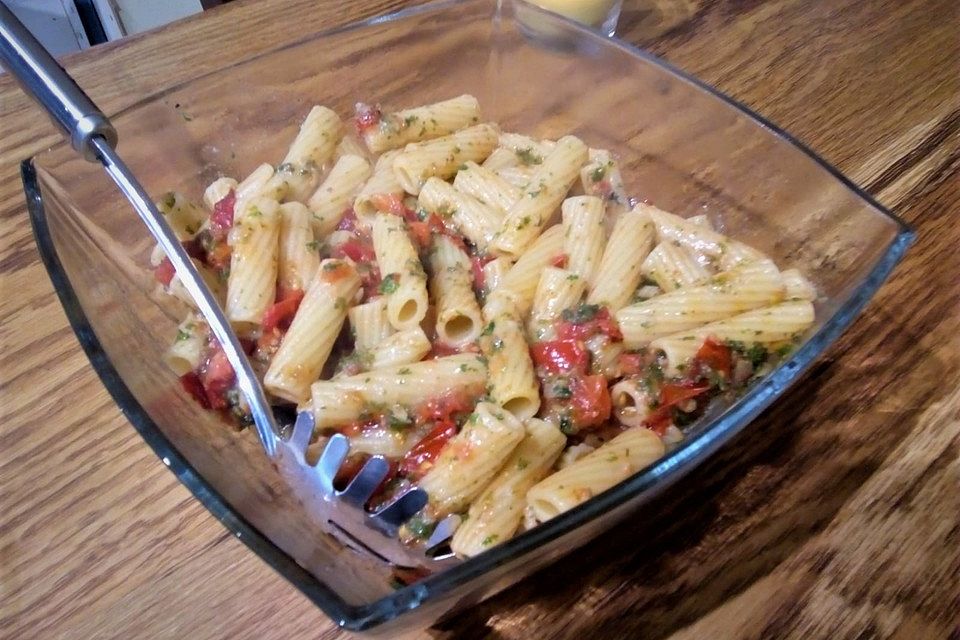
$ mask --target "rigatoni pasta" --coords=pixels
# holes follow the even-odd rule
[[[701,212],[689,219],[647,204],[650,193],[628,193],[623,169],[632,165],[571,135],[548,141],[482,122],[477,99],[467,94],[427,105],[387,109],[359,103],[353,123],[362,144],[327,107],[314,106],[281,162],[260,165],[241,181],[220,177],[202,193],[203,208],[181,194],[168,194],[158,203],[212,290],[225,289],[224,307],[272,401],[314,414],[313,451],[335,433],[347,437],[350,447],[344,477],[371,456],[386,456],[391,471],[372,503],[382,506],[413,485],[428,492],[428,505],[401,529],[401,537],[423,541],[441,517],[460,517],[450,548],[461,557],[474,556],[589,499],[655,463],[714,402],[728,402],[788,355],[815,321],[816,286],[796,268],[781,271],[763,251],[718,231]],[[223,350],[202,320],[192,312],[180,323],[165,358],[187,393],[237,426],[252,421]],[[150,263],[165,293],[191,301],[168,258],[155,249]]]

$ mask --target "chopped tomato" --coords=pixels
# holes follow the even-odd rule
[[[304,296],[304,292],[300,290],[294,290],[287,294],[285,298],[269,307],[263,316],[262,327],[263,332],[270,332],[275,328],[279,328],[285,331],[289,326]]]
[[[333,284],[351,276],[357,272],[352,266],[345,262],[337,261],[326,261],[321,268],[319,274],[319,279],[326,283]]]
[[[710,367],[713,371],[723,374],[728,381],[732,373],[732,350],[727,346],[718,342],[711,338],[707,338],[696,354],[695,361]]]
[[[571,416],[578,429],[603,425],[610,417],[612,409],[612,404],[606,380],[603,375],[591,375],[589,376],[571,376],[570,381],[570,386],[572,393],[571,401],[573,410]]]
[[[405,206],[400,195],[393,194],[376,194],[370,197],[370,201],[378,211],[391,213],[398,216],[406,218],[412,211]]]
[[[409,222],[408,227],[414,240],[421,249],[429,247],[431,241],[433,229],[432,229],[430,224],[426,222],[414,221],[416,222]]]
[[[175,274],[175,269],[168,257],[164,257],[158,266],[154,268],[154,278],[165,287],[169,286]]]
[[[601,307],[590,319],[578,323],[566,320],[559,320],[554,324],[558,338],[563,339],[578,339],[583,340],[600,333],[607,335],[612,341],[622,341],[623,336],[618,325],[611,315],[606,307]]]
[[[348,207],[345,211],[336,227],[336,230],[356,231],[358,227],[358,222],[355,211],[352,207]]]
[[[206,361],[202,366],[200,373],[200,379],[206,392],[207,398],[212,408],[217,409],[227,408],[226,393],[233,385],[235,378],[235,374],[221,346],[214,342],[212,346],[212,350]]]
[[[382,117],[380,109],[376,106],[363,103],[357,103],[355,110],[355,114],[354,123],[356,130],[359,135],[363,135],[368,129],[378,126]]]
[[[376,259],[375,253],[371,243],[364,242],[359,239],[351,239],[337,246],[332,253],[334,257],[348,257],[357,264],[374,262]]]
[[[200,377],[195,372],[190,372],[180,376],[181,387],[190,395],[205,409],[210,409],[211,405],[207,397],[207,395]]]
[[[211,267],[218,269],[229,267],[230,263],[232,250],[226,241],[215,241],[206,256],[206,263]]]
[[[476,255],[471,257],[471,266],[475,285],[477,289],[482,290],[486,288],[484,266],[493,260],[493,257]]]
[[[707,391],[710,387],[709,383],[695,384],[680,384],[666,383],[661,386],[660,391],[660,408],[668,408],[697,397]]]
[[[210,216],[210,225],[214,228],[220,230],[228,230],[233,226],[236,197],[235,191],[231,190],[226,196],[216,203]]]
[[[431,432],[411,449],[400,462],[399,471],[405,476],[415,480],[420,478],[430,469],[449,440],[455,436],[457,432],[456,424],[448,420],[439,420]]]
[[[637,375],[643,372],[645,367],[645,359],[642,353],[621,353],[618,359],[619,375],[626,376]]]
[[[460,392],[451,392],[427,402],[420,406],[417,412],[417,423],[421,424],[433,421],[453,421],[454,415],[468,413],[473,410],[474,406],[473,398],[466,393]]]
[[[558,254],[552,258],[550,262],[551,266],[558,268],[565,268],[568,258],[566,254]]]
[[[664,435],[667,429],[672,423],[672,419],[671,412],[668,410],[659,409],[645,419],[644,424],[647,428],[651,430],[660,436]]]
[[[531,355],[534,362],[538,367],[542,367],[551,374],[568,373],[574,371],[583,373],[588,370],[590,362],[590,353],[582,341],[576,340],[555,340],[536,343],[531,348]]]

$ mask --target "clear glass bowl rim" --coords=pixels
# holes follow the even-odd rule
[[[350,605],[303,568],[244,519],[223,499],[176,449],[130,391],[106,355],[87,318],[57,254],[49,230],[33,157],[20,163],[29,216],[38,250],[69,322],[96,373],[119,408],[158,457],[224,527],[311,600],[340,626],[351,631],[371,630],[491,570],[561,536],[634,497],[661,490],[684,475],[749,424],[764,409],[778,397],[843,333],[887,278],[917,236],[913,229],[796,138],[744,105],[667,62],[628,43],[604,37],[600,32],[532,5],[525,8],[548,15],[585,37],[595,38],[647,62],[717,98],[809,157],[862,201],[897,225],[898,232],[859,288],[819,330],[773,372],[727,409],[719,418],[649,468],[579,506],[474,558],[435,574],[366,605]],[[152,94],[116,113],[117,117],[215,73],[320,38],[445,9],[478,0],[440,0],[316,33]],[[62,141],[43,154],[67,146]]]

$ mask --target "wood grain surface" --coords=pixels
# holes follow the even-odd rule
[[[797,387],[714,458],[664,496],[583,550],[422,636],[440,638],[960,638],[960,226],[960,5],[954,0],[626,0],[619,33],[724,90],[795,134],[918,229],[918,242],[860,319]],[[345,634],[222,527],[156,459],[108,397],[71,332],[33,245],[18,174],[18,162],[56,141],[54,129],[6,77],[0,82],[0,638],[338,638]],[[244,0],[161,29],[69,57],[65,65],[108,113],[132,104],[139,96],[217,68],[221,56],[250,55],[290,39],[291,29],[303,35],[402,7],[400,0]],[[138,70],[128,85],[103,83],[101,71],[116,65]]]

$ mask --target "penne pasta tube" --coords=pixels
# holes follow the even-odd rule
[[[278,187],[278,183],[272,181],[275,172],[273,166],[265,163],[260,165],[249,175],[237,185],[235,192],[235,217],[244,210],[248,201],[258,197],[267,197],[279,202],[285,194],[284,190]]]
[[[367,152],[363,144],[356,139],[353,134],[348,133],[341,138],[334,151],[334,160],[338,160],[347,155],[351,155],[367,159]]]
[[[521,194],[530,183],[535,173],[535,168],[532,166],[509,166],[496,170],[496,175],[508,183],[521,190]]]
[[[524,191],[523,196],[510,208],[497,235],[490,245],[490,250],[497,255],[519,256],[530,246],[548,224],[576,178],[580,168],[587,159],[587,147],[578,139],[572,136],[565,136],[558,141],[556,146],[537,168]]]
[[[389,335],[372,348],[370,355],[370,370],[394,367],[420,361],[432,348],[431,342],[419,326]]]
[[[255,197],[245,203],[235,216],[234,225],[229,233],[228,241],[232,248],[231,263],[227,289],[226,314],[231,321],[240,325],[259,324],[265,311],[274,301],[278,270],[278,263],[280,222],[279,205],[275,200],[263,197]]]
[[[623,210],[629,207],[629,200],[618,164],[608,151],[590,149],[589,154],[589,161],[580,171],[581,184],[585,195],[595,196],[601,199],[609,210]]]
[[[385,456],[391,458],[402,458],[409,448],[407,438],[402,434],[386,426],[372,429],[365,429],[356,434],[349,437],[351,454],[359,453]]]
[[[226,177],[221,177],[214,181],[204,190],[203,201],[207,209],[212,211],[216,204],[228,196],[231,191],[236,191],[238,187],[237,181],[232,178]]]
[[[280,217],[278,281],[278,288],[282,293],[281,298],[291,291],[305,291],[316,273],[320,263],[318,243],[314,239],[311,223],[311,214],[305,205],[298,202],[289,202],[279,206]]]
[[[188,200],[181,194],[174,192],[169,192],[154,204],[165,218],[179,240],[187,240],[193,237],[199,230],[208,217],[208,212],[201,207]]]
[[[476,354],[458,354],[450,356],[373,370],[360,374],[314,383],[311,394],[315,397],[326,393],[329,398],[328,387],[336,387],[345,398],[355,393],[360,405],[389,407],[399,405],[412,408],[449,393],[463,393],[476,396],[484,392],[487,380],[487,367]],[[359,418],[359,411],[352,419]]]
[[[438,338],[446,345],[459,348],[471,343],[478,338],[483,328],[483,318],[473,290],[470,258],[446,235],[438,234],[433,237],[433,244],[429,259],[432,275],[430,279],[430,294],[436,305],[436,320],[435,327]]]
[[[524,438],[513,451],[502,468],[484,490],[471,504],[467,516],[455,532],[451,542],[451,549],[460,556],[474,556],[495,545],[506,541],[513,537],[520,525],[526,503],[526,493],[548,473],[558,458],[566,443],[566,438],[555,425],[550,422],[534,418],[526,421]]]
[[[521,420],[525,420],[535,416],[540,406],[539,384],[536,377],[528,345],[517,317],[507,312],[499,312],[494,315],[487,316],[488,324],[480,341],[481,350],[487,360],[490,396],[507,411],[511,413]]]
[[[728,241],[726,237],[710,229],[650,205],[640,204],[637,208],[647,213],[656,226],[658,242],[673,242],[690,250],[696,255],[718,258],[721,256]]]
[[[381,153],[387,150],[402,147],[409,143],[419,142],[447,135],[479,122],[480,118],[479,103],[475,97],[465,94],[452,99],[382,115],[377,125],[367,128],[362,134],[365,143],[372,153]]]
[[[370,176],[372,172],[370,165],[364,158],[354,155],[343,155],[338,160],[324,180],[306,203],[312,214],[313,229],[318,238],[323,238],[335,229],[345,213],[350,207],[359,189]]]
[[[348,304],[360,288],[360,278],[352,264],[339,260],[324,260],[317,271],[264,377],[264,386],[272,394],[298,404],[306,403],[310,397],[310,387],[319,377],[345,320]]]
[[[563,253],[563,229],[558,225],[546,230],[506,273],[499,284],[488,296],[488,304],[499,298],[506,298],[515,306],[519,315],[524,316],[530,310],[542,272]]]
[[[503,214],[515,203],[520,199],[521,191],[492,171],[470,160],[460,168],[454,179],[453,185],[456,190],[473,198],[482,204],[492,206]]]
[[[689,250],[670,241],[659,243],[651,252],[641,266],[641,273],[646,277],[653,280],[664,292],[668,292],[702,283],[710,279],[711,274],[709,270],[701,264]]]
[[[705,285],[679,289],[621,309],[615,314],[624,336],[624,344],[629,348],[641,347],[658,337],[691,329],[753,309],[775,304],[784,298],[784,284],[776,266],[769,262],[748,263],[734,270],[718,274]]]
[[[692,359],[703,342],[709,337],[721,342],[732,341],[747,344],[774,345],[795,340],[813,324],[815,317],[813,305],[807,300],[792,300],[772,306],[756,309],[692,330],[658,338],[650,343],[650,348],[663,351],[667,359],[665,371],[668,375],[675,375]]]
[[[409,236],[403,219],[393,214],[379,213],[373,218],[372,238],[377,261],[383,280],[380,290],[387,295],[387,316],[394,328],[400,330],[417,327],[426,315],[429,304],[426,283],[426,275],[421,264],[417,250]]]
[[[553,267],[547,267],[542,273],[534,298],[529,323],[529,331],[536,342],[549,337],[539,332],[548,327],[559,318],[563,310],[575,306],[579,303],[586,288],[586,282],[578,275],[570,271]]]
[[[351,307],[348,313],[349,320],[354,339],[355,350],[370,350],[379,344],[383,340],[395,332],[387,316],[387,298],[383,296],[378,296],[363,304]]]
[[[483,291],[486,294],[500,286],[506,274],[513,266],[513,262],[509,258],[499,257],[488,262],[482,267],[483,279]]]
[[[282,182],[284,195],[287,199],[304,202],[315,189],[320,177],[321,168],[331,160],[342,133],[342,122],[335,112],[326,107],[317,105],[313,107],[304,120],[284,159],[278,167],[273,180]]]
[[[502,147],[498,147],[481,163],[483,167],[498,174],[502,170],[519,166],[519,160],[514,151]]]
[[[332,428],[346,425],[359,419],[363,413],[366,405],[363,395],[357,392],[346,390],[337,385],[335,381],[319,381],[312,384],[310,392],[309,409],[313,412],[315,424],[315,432],[321,433]]]
[[[360,189],[354,201],[353,207],[358,220],[365,226],[369,228],[378,210],[376,202],[381,199],[386,200],[403,198],[404,192],[403,188],[397,180],[392,168],[393,161],[400,151],[388,151],[379,158],[374,166],[373,173]]]
[[[566,269],[577,275],[586,282],[592,284],[602,259],[605,242],[605,214],[603,202],[598,198],[590,196],[576,196],[564,200],[561,208],[564,233],[564,252],[567,256]]]
[[[451,220],[456,228],[475,246],[482,250],[486,247],[502,223],[503,214],[494,207],[480,202],[471,196],[460,192],[448,183],[438,178],[431,177],[424,184],[418,198],[419,205],[430,212],[436,213],[442,218]]]
[[[201,318],[194,313],[190,313],[179,325],[173,342],[164,354],[164,359],[169,368],[178,376],[193,372],[201,365],[208,337],[207,327]]]
[[[816,300],[817,296],[816,287],[796,268],[783,271],[781,275],[785,288],[785,298],[790,301],[795,299],[812,301]]]
[[[468,161],[481,162],[492,152],[497,143],[498,129],[492,124],[480,124],[456,132],[452,134],[421,143],[409,145],[397,155],[393,162],[393,168],[396,179],[407,193],[417,195],[428,178],[435,177],[446,179],[453,177],[459,166]]]
[[[530,489],[527,495],[527,501],[538,521],[543,522],[571,509],[614,486],[653,463],[665,454],[665,447],[659,436],[647,428],[630,428],[590,453],[543,480]]]
[[[493,403],[482,402],[477,405],[473,414],[459,433],[450,440],[440,453],[432,467],[418,482],[419,487],[428,493],[428,508],[431,516],[436,519],[464,510],[504,465],[511,453],[524,438],[525,432],[522,422]]]
[[[219,304],[223,304],[226,293],[226,289],[223,281],[217,273],[195,258],[190,258],[198,272],[213,294]],[[166,292],[170,295],[184,302],[192,308],[196,309],[197,306],[195,301],[184,285],[179,275],[175,273],[170,282],[166,288]]]
[[[512,152],[517,156],[517,163],[524,166],[529,166],[542,164],[546,156],[553,151],[557,143],[550,140],[538,140],[526,135],[509,132],[501,132],[499,139],[499,146]]]
[[[618,217],[605,248],[587,297],[588,303],[606,305],[613,313],[627,304],[641,280],[641,266],[651,248],[654,234],[654,227],[641,205]]]

